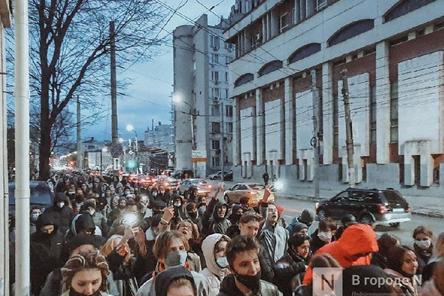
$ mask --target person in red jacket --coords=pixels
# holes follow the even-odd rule
[[[356,265],[369,265],[371,262],[371,254],[377,252],[379,250],[375,233],[371,226],[364,224],[356,224],[348,227],[343,233],[339,240],[335,241],[324,246],[317,251],[316,255],[328,253],[344,268],[347,268]],[[304,279],[304,284],[309,285],[312,280],[312,270],[310,266],[307,269]]]

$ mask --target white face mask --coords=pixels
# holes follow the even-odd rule
[[[414,242],[417,247],[424,250],[429,249],[431,245],[431,240],[429,239],[425,240],[415,240]]]
[[[229,264],[226,257],[224,256],[225,257],[220,257],[216,259],[216,264],[221,268],[226,268],[230,265]]]
[[[332,237],[332,236],[331,232],[319,232],[318,234],[318,238],[323,241],[329,243],[331,241]]]
[[[65,204],[64,202],[58,202],[57,205],[59,208],[63,208]]]

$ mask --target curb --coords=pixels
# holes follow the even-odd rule
[[[430,209],[431,210],[424,209],[422,210],[414,210],[413,209],[412,214],[420,216],[423,216],[433,218],[444,218],[444,214],[439,211]],[[323,200],[323,198],[316,198],[309,196],[305,196],[295,195],[291,196],[287,195],[281,195],[281,197],[289,199],[291,199],[303,201],[310,201],[314,203]]]

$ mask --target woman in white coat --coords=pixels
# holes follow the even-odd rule
[[[229,273],[229,265],[226,256],[226,249],[227,245],[230,240],[231,239],[227,236],[219,233],[215,233],[206,237],[202,243],[202,249],[206,264],[206,268],[200,273],[207,278],[210,289],[210,293],[209,296],[217,296],[220,288],[220,284],[225,276]]]

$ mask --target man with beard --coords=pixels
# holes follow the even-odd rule
[[[64,242],[64,235],[58,230],[58,226],[53,216],[45,213],[38,217],[36,224],[36,232],[31,235],[30,245],[31,245],[30,251],[31,271],[31,289],[34,295],[38,295],[45,281],[47,275],[55,268],[62,266],[63,264],[61,259]]]
[[[272,284],[265,281],[261,280],[261,269],[259,260],[259,256],[260,247],[254,239],[246,236],[237,236],[227,245],[226,255],[231,273],[223,279],[218,296],[254,296],[258,295],[265,296],[273,296],[282,295],[278,288]]]

